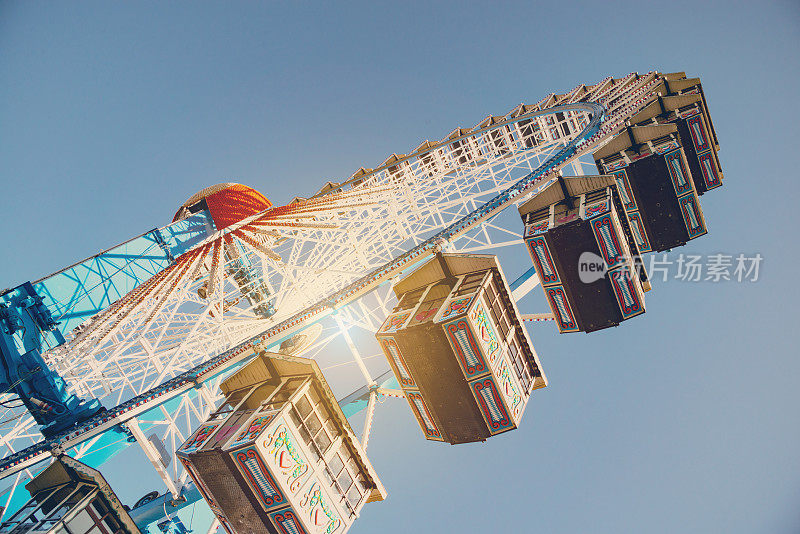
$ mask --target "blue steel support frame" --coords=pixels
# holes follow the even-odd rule
[[[31,284],[27,282],[0,295],[0,393],[15,393],[17,402],[25,406],[40,426],[42,433],[47,439],[97,414],[101,409],[101,403],[96,399],[86,402],[67,392],[66,383],[58,374],[49,369],[41,355],[44,343],[52,347],[65,341],[41,297],[36,294]],[[15,400],[4,400],[4,405]]]
[[[89,318],[101,311],[168,266],[179,256],[214,233],[216,229],[207,210],[195,214],[188,218],[159,229],[155,229],[77,263],[49,276],[33,282],[34,289],[42,298],[56,321],[60,323],[61,333],[66,334]]]
[[[217,231],[208,212],[204,211],[160,229],[153,230],[33,283],[27,282],[0,295],[0,394],[13,393],[18,399],[2,401],[21,403],[32,414],[45,438],[52,437],[97,414],[103,408],[97,399],[86,402],[67,392],[66,382],[55,372],[49,368],[40,354],[63,343],[65,334],[174,262],[175,258]]]

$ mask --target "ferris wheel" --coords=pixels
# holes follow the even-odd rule
[[[63,452],[97,467],[128,446],[140,446],[175,499],[192,480],[174,453],[221,402],[220,382],[262,350],[281,351],[315,359],[323,369],[339,371],[331,380],[345,415],[368,410],[360,445],[366,448],[377,396],[403,396],[389,366],[366,362],[381,350],[373,337],[398,303],[393,288],[406,275],[438,253],[490,254],[513,249],[527,257],[526,229],[515,209],[541,196],[564,176],[580,176],[596,171],[596,154],[627,132],[631,147],[654,145],[651,139],[637,138],[630,126],[659,120],[641,115],[656,100],[666,114],[663,98],[673,94],[668,86],[686,80],[685,75],[653,72],[603,80],[549,96],[532,105],[521,104],[501,115],[490,115],[470,128],[456,128],[437,142],[426,141],[401,154],[392,154],[374,168],[361,168],[340,182],[331,182],[280,207],[251,187],[229,182],[205,188],[180,205],[171,222],[42,279],[0,294],[6,321],[4,351],[29,358],[24,371],[9,371],[0,399],[0,475],[8,487],[0,502],[7,512],[27,497],[21,487],[52,458],[53,452]],[[543,265],[537,263],[508,283],[515,301],[539,285]],[[549,312],[523,315],[521,319],[552,321],[565,331],[555,300]],[[686,83],[679,93],[707,107],[699,82]],[[334,343],[344,344],[347,356],[327,350]],[[603,159],[604,173],[619,169]]]

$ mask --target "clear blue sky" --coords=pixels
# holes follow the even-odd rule
[[[797,349],[797,174],[800,5],[796,2],[607,2],[595,4],[504,2],[428,4],[230,2],[4,2],[0,3],[0,287],[34,279],[170,220],[177,206],[201,187],[227,180],[253,185],[277,203],[315,190],[327,179],[342,179],[361,166],[374,166],[392,152],[406,152],[426,138],[438,139],[457,126],[472,126],[482,118],[613,73],[681,70],[701,76],[722,147],[725,187],[701,198],[711,234],[675,253],[762,254],[761,280],[753,284],[667,282],[647,295],[648,314],[615,329],[590,335],[557,335],[552,324],[529,327],[551,385],[534,395],[520,429],[482,444],[455,447],[424,442],[406,404],[388,401],[379,408],[369,453],[390,494],[386,502],[367,506],[352,532],[378,532],[707,533],[800,532],[800,353]],[[529,257],[503,258],[506,272],[518,274],[530,265]],[[525,313],[546,309],[539,289],[522,303]],[[142,481],[116,488],[128,503],[140,496]],[[107,473],[111,481],[133,480],[118,473]]]

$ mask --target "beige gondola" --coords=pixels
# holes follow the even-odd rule
[[[699,78],[684,79],[682,72],[667,77],[656,89],[656,95],[651,102],[629,119],[629,124],[641,126],[670,123],[675,124],[684,150],[697,193],[701,195],[707,191],[721,186],[723,177],[721,164],[718,156],[719,146],[709,112],[705,100]]]
[[[676,125],[666,124],[651,126],[628,127],[593,154],[599,171],[615,177],[622,201],[641,252],[662,251],[680,246],[707,233],[705,221]]]
[[[560,177],[518,208],[525,227],[524,238],[549,305],[561,332],[590,332],[613,326],[645,312],[643,293],[650,287],[645,271],[639,261],[639,250],[633,237],[612,176],[592,176]]]
[[[229,533],[347,532],[365,503],[383,500],[386,494],[384,489],[327,384],[316,362],[308,359],[271,353],[261,353],[253,360],[221,383],[220,388],[226,398],[222,405],[176,452],[219,521]]]
[[[438,254],[393,287],[400,302],[378,331],[377,338],[427,439],[453,444],[480,441],[518,427],[532,390],[546,386],[547,382],[496,258],[488,255]]]

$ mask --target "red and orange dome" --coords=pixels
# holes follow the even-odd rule
[[[247,186],[235,183],[221,183],[201,190],[186,201],[175,214],[173,222],[187,218],[192,214],[204,210],[208,210],[216,226],[217,230],[221,230],[272,206],[271,202],[259,192]]]

